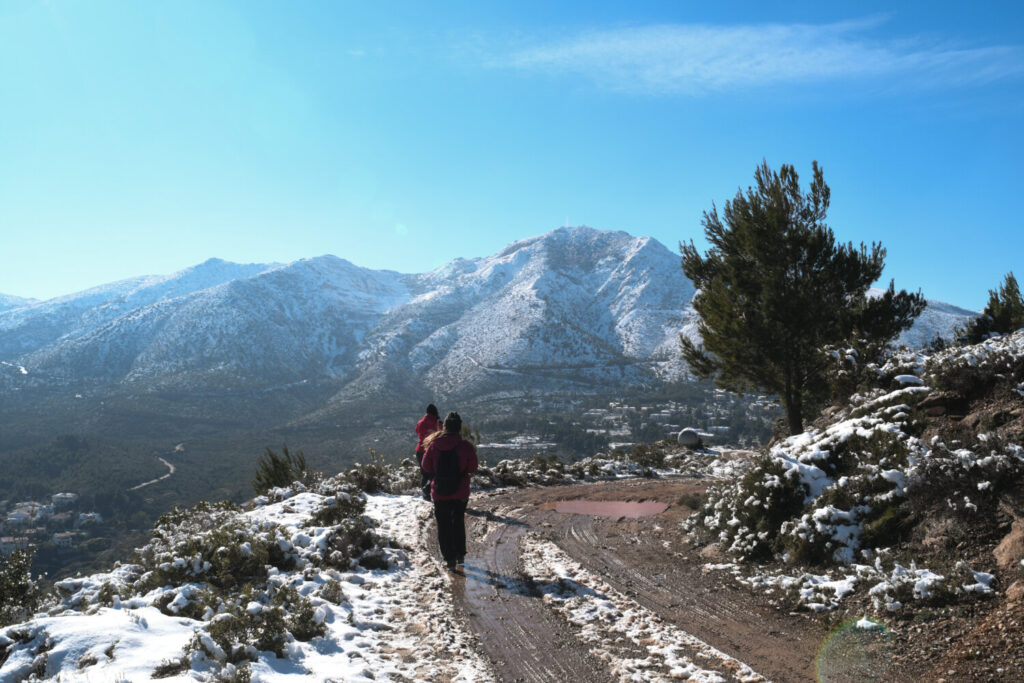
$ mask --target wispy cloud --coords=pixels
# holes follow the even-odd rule
[[[971,85],[1024,76],[1024,49],[1020,46],[961,47],[913,38],[898,40],[871,40],[867,34],[881,22],[880,18],[820,25],[780,24],[719,26],[701,25],[662,25],[582,32],[569,38],[513,49],[497,62],[503,66],[548,73],[581,75],[611,89],[645,93],[690,95],[770,85],[889,78],[908,80],[921,87]]]

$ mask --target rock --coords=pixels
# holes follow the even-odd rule
[[[1024,557],[1024,518],[1015,515],[1009,532],[992,552],[1001,571],[1009,571],[1016,568]]]
[[[973,431],[978,431],[981,421],[981,416],[977,413],[972,413],[964,418],[961,423],[964,427]]]
[[[1024,580],[1018,580],[1009,586],[1006,591],[1006,599],[1012,602],[1017,602],[1024,598]]]
[[[698,432],[692,428],[684,428],[678,433],[677,442],[682,446],[688,448],[698,448],[701,444],[701,438]]]
[[[932,392],[918,403],[918,407],[923,410],[927,411],[931,408],[942,406],[947,412],[955,412],[962,415],[966,412],[967,402],[963,396],[957,393],[948,391],[941,392]]]
[[[719,544],[715,543],[704,547],[699,552],[700,556],[705,559],[720,562],[727,559],[722,547]]]

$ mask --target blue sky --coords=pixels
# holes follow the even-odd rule
[[[366,267],[421,273],[455,258],[489,255],[512,241],[572,223],[653,236],[671,248],[692,237],[701,245],[701,213],[747,186],[759,161],[794,164],[806,180],[817,159],[833,192],[829,222],[841,241],[881,241],[888,251],[885,281],[977,310],[1008,270],[1024,276],[1020,198],[1024,180],[1024,5],[1018,2],[826,3],[654,3],[191,2],[3,1],[0,13],[0,293],[46,298],[134,275],[174,272],[214,256],[241,262],[287,261],[331,252]]]

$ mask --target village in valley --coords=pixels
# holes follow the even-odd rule
[[[49,502],[30,500],[14,502],[0,499],[0,553],[7,556],[16,551],[26,549],[31,545],[40,549],[50,549],[59,552],[71,552],[85,544],[98,545],[107,541],[103,538],[104,520],[100,512],[81,510],[79,494],[71,492],[61,492],[52,495]]]

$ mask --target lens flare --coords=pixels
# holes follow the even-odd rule
[[[893,647],[891,632],[882,622],[864,617],[859,620],[849,620],[834,628],[823,643],[815,660],[816,677],[822,683],[849,683],[882,680],[891,663]]]

